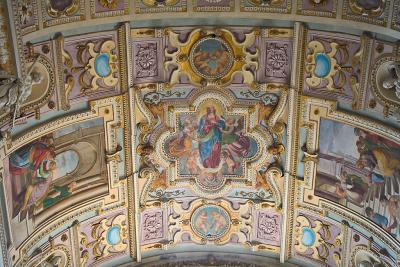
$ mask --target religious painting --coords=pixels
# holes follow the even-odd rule
[[[72,196],[100,183],[107,183],[106,179],[99,177],[101,172],[104,172],[105,167],[98,151],[102,151],[104,144],[104,133],[103,118],[79,123],[43,136],[25,145],[11,153],[5,160],[7,182],[10,194],[9,199],[10,217],[17,223],[28,221],[38,214]],[[91,185],[87,184],[90,179]]]
[[[56,155],[55,154],[54,139],[52,135],[47,135],[29,144],[24,146],[11,154],[9,160],[9,168],[12,185],[13,204],[12,213],[13,218],[21,213],[21,217],[25,218],[26,214],[30,208],[34,208],[35,203],[40,202],[45,196],[49,188],[52,179],[57,168],[57,164],[55,160]]]
[[[195,210],[191,218],[191,225],[194,232],[198,235],[209,240],[214,240],[226,234],[229,229],[230,225],[230,219],[229,215],[227,211],[221,207],[214,205],[206,205],[202,206]]]
[[[392,141],[370,132],[334,121],[322,119],[320,126],[319,155],[315,191],[316,195],[341,204],[367,217],[399,240],[400,228],[399,222],[400,216],[399,202],[400,198],[400,145]]]
[[[176,122],[177,128],[176,134],[165,141],[164,149],[170,157],[177,160],[177,171],[180,177],[195,177],[197,183],[204,189],[211,191],[219,189],[225,182],[225,177],[242,177],[244,174],[244,161],[252,158],[258,152],[258,146],[256,141],[251,137],[245,135],[245,120],[243,115],[235,114],[225,114],[220,103],[215,101],[207,101],[200,106],[198,112],[186,112],[178,113]]]
[[[207,79],[214,79],[223,77],[231,68],[233,64],[233,60],[231,48],[229,46],[226,42],[219,38],[209,37],[211,38],[202,38],[199,42],[195,44],[191,51],[190,56],[190,60],[193,70],[200,76]]]

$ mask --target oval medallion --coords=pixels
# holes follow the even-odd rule
[[[111,74],[111,69],[109,65],[109,55],[104,53],[99,55],[98,55],[95,60],[95,69],[97,74],[102,77],[106,77]]]
[[[303,229],[303,233],[301,241],[305,246],[309,247],[313,245],[315,241],[315,235],[314,231],[310,228],[308,227],[304,227]]]
[[[212,205],[205,205],[196,209],[193,213],[191,220],[191,226],[194,232],[199,236],[208,240],[215,240],[225,235],[228,231],[230,227],[230,217],[227,211],[220,206]]]
[[[107,233],[107,242],[112,245],[116,245],[121,242],[121,238],[120,234],[121,230],[120,226],[116,225],[117,226],[113,226],[110,228],[109,229]]]
[[[331,65],[329,57],[324,53],[318,53],[315,57],[316,67],[315,65],[315,70],[314,72],[317,77],[321,78],[325,77],[329,74],[331,69]]]
[[[200,76],[206,79],[215,79],[220,78],[227,74],[232,67],[233,63],[233,58],[231,49],[227,43],[221,39],[217,37],[207,37],[200,40],[195,44],[191,50],[190,55],[190,63],[194,71]]]

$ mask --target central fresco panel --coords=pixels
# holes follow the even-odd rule
[[[270,73],[270,79],[277,82],[269,89],[267,84],[258,84],[255,78],[260,68],[265,69],[265,62],[257,62],[260,52],[257,44],[266,42],[259,29],[245,28],[231,29],[206,27],[202,28],[170,28],[160,32],[143,31],[141,47],[148,43],[161,43],[158,38],[165,38],[165,47],[156,47],[164,53],[165,60],[163,65],[167,82],[163,84],[150,83],[155,79],[151,74],[140,79],[149,83],[135,86],[135,97],[138,133],[137,152],[141,218],[145,222],[141,227],[141,251],[145,255],[155,249],[169,246],[229,244],[244,249],[250,246],[253,250],[279,253],[279,249],[283,178],[281,169],[285,147],[283,133],[285,126],[282,117],[287,85],[282,78],[282,73],[287,74],[287,65],[275,66],[275,71]],[[290,36],[283,38],[268,38],[278,45],[281,40],[284,48],[290,47]],[[152,64],[153,74],[162,70],[156,64]],[[139,37],[139,31],[132,31],[132,37]],[[163,54],[158,49],[153,55]]]

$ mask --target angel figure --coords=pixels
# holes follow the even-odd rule
[[[40,57],[39,55],[29,69],[25,77],[20,78],[16,78],[11,76],[6,75],[0,76],[0,111],[10,112],[12,106],[14,106],[13,124],[16,117],[19,113],[19,110],[22,104],[31,94],[33,85],[41,83],[43,79],[43,75],[37,71],[33,71],[34,67],[38,61]]]
[[[400,62],[395,62],[397,63],[393,63],[388,66],[388,70],[391,75],[383,81],[383,87],[388,90],[389,90],[394,88],[396,96],[400,99]]]

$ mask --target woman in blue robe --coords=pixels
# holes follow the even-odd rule
[[[222,130],[225,126],[225,120],[216,115],[216,111],[214,107],[207,107],[207,114],[203,116],[200,120],[199,125],[197,132],[198,134],[199,152],[202,165],[206,168],[215,168],[219,166],[221,159],[222,137]]]

